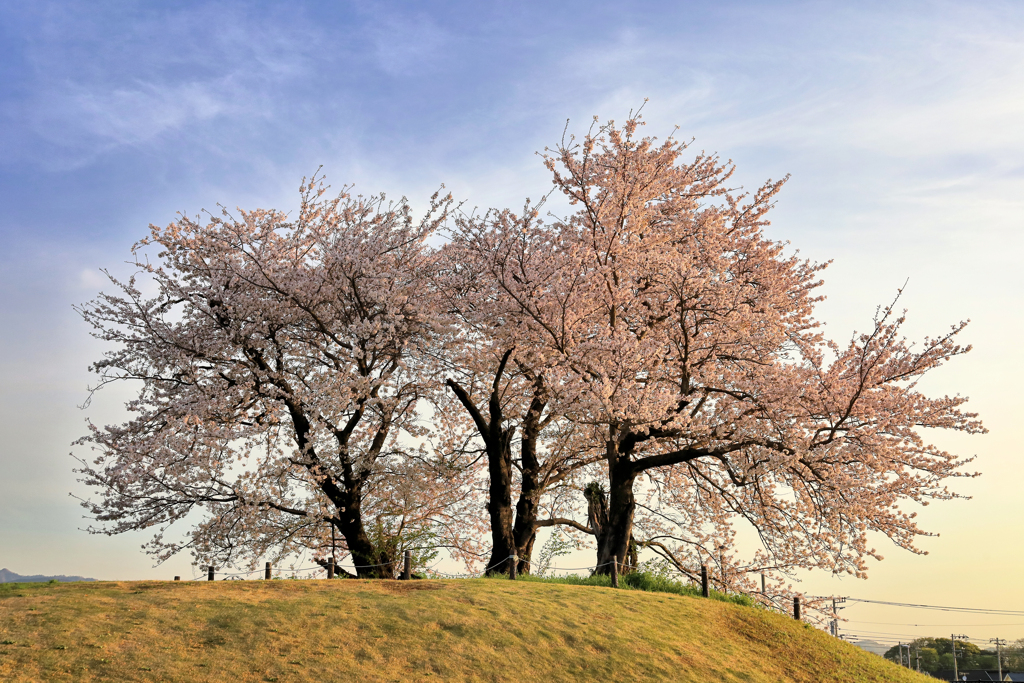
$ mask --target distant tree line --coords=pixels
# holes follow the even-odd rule
[[[940,671],[950,671],[954,669],[954,656],[950,639],[924,637],[909,642],[910,652],[910,667],[916,669],[919,657],[921,671],[934,674]],[[983,649],[973,643],[957,640],[956,645],[956,667],[961,671],[971,669],[998,670],[997,652],[995,647]],[[1002,667],[1003,672],[1024,672],[1024,639],[1020,639],[1001,647]],[[902,664],[907,665],[907,643],[892,647],[884,654],[885,658],[897,663],[901,662],[899,649],[903,649]]]

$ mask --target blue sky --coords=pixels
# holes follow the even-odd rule
[[[663,137],[679,125],[678,135],[738,163],[737,181],[749,188],[790,173],[769,232],[817,260],[836,259],[826,275],[828,300],[820,311],[831,335],[843,340],[909,278],[910,332],[921,337],[971,317],[966,337],[977,350],[925,382],[932,393],[967,393],[992,432],[979,438],[940,437],[954,451],[977,454],[982,477],[958,485],[975,500],[932,506],[921,515],[940,538],[923,540],[927,558],[889,551],[868,582],[807,580],[821,592],[1022,609],[1024,588],[1009,567],[1024,563],[1024,542],[1018,519],[1024,480],[1020,460],[1022,289],[1024,182],[1024,5],[1018,2],[774,3],[599,2],[220,3],[47,2],[0,2],[0,415],[0,564],[16,572],[84,574],[108,579],[190,574],[186,558],[155,570],[137,550],[142,539],[89,537],[79,530],[81,513],[67,493],[84,494],[71,473],[70,443],[83,430],[85,417],[114,420],[125,394],[110,390],[88,412],[76,408],[86,397],[87,365],[102,352],[70,308],[102,288],[99,267],[119,271],[132,243],[153,224],[217,205],[292,209],[300,179],[322,166],[332,182],[422,201],[442,183],[471,205],[517,205],[551,187],[535,153],[557,142],[566,123],[581,132],[594,115],[621,120],[646,99],[647,132]],[[992,635],[1023,637],[1024,624]]]

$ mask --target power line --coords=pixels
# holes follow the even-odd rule
[[[867,630],[856,629],[851,633],[844,634],[845,638],[859,638],[875,640],[892,641],[898,638],[909,638],[915,640],[923,638],[930,638],[934,636],[923,636],[917,634],[886,632],[882,632]],[[988,642],[995,642],[981,638],[971,638],[964,636],[957,636],[957,640],[963,640],[984,646]],[[938,637],[934,637],[939,640],[945,640],[944,638]]]
[[[1024,626],[1024,623],[972,623],[968,624],[962,623],[913,623],[891,622],[880,622],[866,621],[855,619],[848,619],[848,623],[861,624],[886,625],[892,625],[918,627],[931,628],[929,627],[961,626],[965,627],[986,626]]]
[[[856,602],[901,607],[963,613],[996,615],[1015,616],[1024,617],[1024,610],[1002,610],[983,608],[957,607],[904,603],[853,598],[846,599]]]
[[[854,633],[858,634],[881,635],[897,637],[912,638],[924,637],[917,634],[911,634],[903,632],[896,633],[892,632],[880,632],[868,630],[854,629]]]

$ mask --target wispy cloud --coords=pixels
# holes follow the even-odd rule
[[[20,99],[9,98],[2,104],[9,131],[1,139],[7,163],[36,163],[53,169],[83,166],[103,154],[124,146],[144,147],[171,133],[186,132],[225,119],[246,125],[280,116],[289,99],[280,95],[295,81],[308,81],[312,53],[320,40],[314,27],[306,25],[302,13],[252,17],[242,5],[218,4],[160,9],[135,6],[128,9],[117,3],[71,3],[45,5],[37,12],[20,17],[21,28],[31,34],[18,57],[25,65]]]
[[[33,121],[33,132],[50,142],[75,147],[101,148],[111,145],[137,145],[147,142],[169,130],[178,130],[187,125],[204,121],[232,111],[240,98],[226,78],[218,82],[166,84],[139,82],[132,87],[118,87],[105,91],[79,84],[68,84],[64,89],[48,92],[40,105],[42,110]]]

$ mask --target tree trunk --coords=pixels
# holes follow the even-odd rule
[[[517,554],[515,540],[513,534],[513,518],[511,492],[512,488],[512,474],[510,444],[510,439],[503,436],[496,441],[490,440],[487,444],[489,480],[489,491],[487,506],[490,522],[492,541],[492,554],[487,565],[487,574],[507,573],[510,571],[510,557]]]
[[[360,492],[346,491],[345,505],[340,506],[336,524],[339,531],[345,539],[346,545],[359,578],[393,578],[395,569],[393,565],[395,558],[387,550],[375,548],[365,530],[361,514]]]
[[[540,418],[546,405],[542,388],[539,384],[523,423],[520,450],[521,472],[521,487],[513,530],[513,536],[519,559],[517,570],[521,573],[529,573],[537,529],[536,525],[539,509],[539,503],[544,487],[541,479],[540,462],[537,456],[537,443],[541,430]]]
[[[595,532],[598,548],[596,574],[610,574],[612,558],[617,556],[619,573],[628,573],[637,563],[636,547],[631,536],[635,511],[634,485],[636,474],[628,458],[619,456],[609,463],[609,489],[607,501],[599,485],[593,483],[587,487],[588,515],[590,526]]]
[[[601,485],[597,482],[591,482],[584,489],[584,494],[588,507],[588,526],[593,530],[597,546],[597,567],[594,574],[610,574],[610,567],[605,565],[612,554],[608,551],[609,529],[607,494]]]
[[[536,536],[536,523],[538,514],[539,484],[534,473],[524,468],[521,494],[516,506],[515,522],[512,529],[513,541],[519,561],[517,568],[518,573],[529,573],[531,564],[532,552]]]

